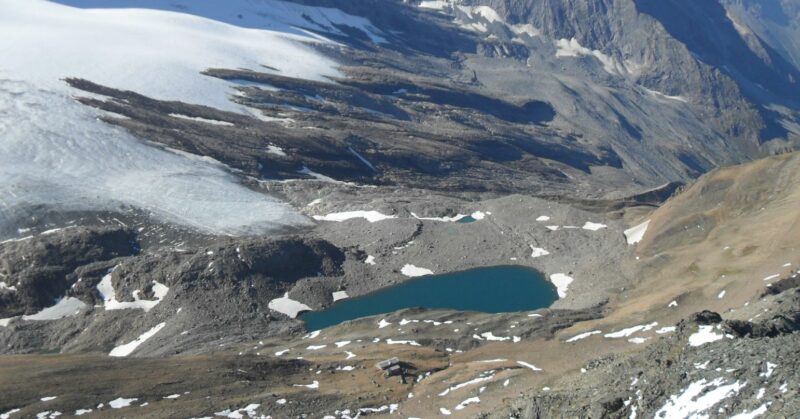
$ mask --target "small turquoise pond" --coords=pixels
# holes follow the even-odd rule
[[[457,223],[472,223],[477,221],[477,219],[476,219],[470,215],[468,215],[458,220]]]
[[[473,311],[491,313],[526,311],[547,307],[558,299],[555,287],[537,271],[528,268],[513,266],[498,266],[445,274],[427,276],[415,279],[362,296],[339,301],[323,311],[307,312],[300,316],[309,331],[313,331],[339,324],[346,321],[379,314],[388,313],[407,308],[451,309],[461,311]]]

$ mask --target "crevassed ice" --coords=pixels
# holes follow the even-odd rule
[[[234,177],[220,167],[198,159],[191,159],[148,146],[123,130],[108,125],[97,120],[92,110],[79,104],[63,94],[41,90],[26,82],[6,80],[0,76],[0,237],[15,235],[12,221],[28,215],[32,207],[42,205],[61,210],[116,210],[123,206],[137,207],[150,212],[159,219],[194,228],[207,233],[236,235],[261,233],[286,226],[310,225],[310,221],[286,204],[241,186]]]

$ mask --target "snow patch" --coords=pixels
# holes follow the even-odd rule
[[[556,287],[559,298],[564,298],[566,297],[569,286],[574,280],[573,278],[565,274],[561,273],[557,273],[549,276],[551,281]]]
[[[421,220],[431,221],[446,222],[456,222],[469,216],[465,214],[458,214],[454,216],[436,217],[419,217],[415,212],[411,212],[412,217]]]
[[[542,369],[535,366],[535,365],[522,361],[517,361],[517,364],[530,369],[534,371],[542,371]]]
[[[394,219],[398,216],[390,215],[385,215],[377,211],[349,211],[345,212],[333,213],[325,215],[317,215],[313,216],[314,219],[320,221],[343,222],[351,219],[360,218],[366,219],[368,222],[372,223],[389,219]]]
[[[213,125],[224,126],[234,126],[235,124],[225,121],[216,120],[199,117],[194,117],[180,114],[170,113],[169,116],[175,118],[193,121],[196,122],[201,122]]]
[[[109,356],[116,357],[125,357],[129,355],[142,344],[156,334],[165,327],[166,323],[162,322],[142,334],[134,340],[128,343],[113,348],[109,354]]]
[[[643,238],[646,232],[650,222],[650,220],[646,220],[646,221],[642,223],[624,231],[625,236],[628,244],[631,245],[639,243]]]
[[[698,331],[694,333],[690,336],[688,341],[690,346],[697,347],[705,344],[723,339],[724,335],[714,333],[714,326],[708,325],[700,325]]]
[[[162,301],[170,289],[162,284],[155,281],[152,282],[152,291],[156,300],[142,300],[139,295],[141,291],[137,290],[133,292],[134,302],[121,302],[116,300],[116,294],[112,282],[112,274],[110,272],[102,278],[100,283],[96,287],[104,301],[104,309],[109,310],[134,309],[141,309],[148,312]]]
[[[478,397],[471,397],[467,399],[458,404],[455,408],[455,410],[462,410],[471,404],[475,404],[480,403],[480,398]]]
[[[675,418],[680,417],[707,417],[704,413],[709,412],[714,406],[730,396],[737,394],[746,384],[737,382],[723,385],[725,378],[717,378],[709,383],[705,378],[691,383],[681,394],[669,396],[670,398],[655,415],[657,417]]]
[[[299,313],[306,311],[312,311],[312,309],[307,305],[292,299],[288,295],[287,291],[283,297],[271,300],[268,304],[268,308],[286,315],[291,318],[296,318]]]
[[[408,277],[417,277],[429,275],[433,275],[435,273],[430,270],[425,268],[421,268],[410,264],[405,264],[401,270],[402,274]]]
[[[567,343],[569,343],[581,340],[593,335],[602,333],[602,331],[598,330],[593,330],[595,331],[591,331],[579,334],[573,337],[566,340]]]
[[[536,258],[549,255],[550,254],[547,250],[530,245],[530,246],[532,250],[531,256],[532,258]]]
[[[648,331],[652,329],[659,324],[656,322],[645,325],[639,325],[620,330],[616,332],[605,334],[604,337],[609,338],[625,338],[639,332],[643,332]]]
[[[87,305],[79,299],[72,297],[66,297],[61,299],[53,306],[44,309],[39,312],[32,315],[23,315],[21,319],[31,321],[43,321],[56,320],[78,314]]]
[[[118,409],[128,407],[134,402],[138,400],[137,398],[123,398],[121,397],[116,399],[109,402],[109,406],[113,409]]]
[[[583,229],[593,231],[597,231],[601,229],[607,228],[607,225],[599,223],[587,222],[582,226]]]
[[[340,300],[349,298],[349,296],[346,291],[337,291],[332,293],[332,297],[334,302],[335,302]]]

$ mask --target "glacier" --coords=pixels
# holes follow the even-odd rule
[[[62,94],[37,88],[28,82],[3,79],[0,75],[0,238],[16,235],[15,220],[28,216],[31,209],[43,206],[63,211],[120,210],[126,207],[136,207],[152,213],[157,219],[193,228],[207,233],[233,235],[258,234],[289,226],[311,225],[312,221],[278,200],[248,189],[222,167],[199,159],[192,159],[150,146],[123,130],[100,121],[93,110]]]
[[[201,74],[207,68],[250,68],[308,80],[327,81],[340,75],[336,63],[313,48],[313,43],[333,43],[319,33],[340,34],[337,26],[346,25],[363,30],[375,43],[384,41],[379,32],[366,20],[332,9],[306,6],[274,0],[190,1],[143,0],[139,1],[47,0],[3,0],[0,4],[0,126],[0,239],[17,236],[13,223],[36,215],[38,210],[73,211],[116,211],[134,208],[144,210],[158,220],[185,226],[210,234],[240,235],[260,234],[282,228],[307,226],[314,223],[281,201],[245,188],[220,163],[155,148],[130,134],[98,120],[99,111],[82,106],[71,97],[79,93],[62,80],[68,77],[82,78],[117,89],[129,90],[160,100],[175,100],[245,114],[256,112],[230,100],[236,84]],[[313,32],[305,28],[316,25]]]

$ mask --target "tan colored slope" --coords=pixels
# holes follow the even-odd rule
[[[694,312],[707,309],[723,313],[740,307],[763,293],[769,284],[789,275],[800,263],[800,152],[762,159],[748,164],[719,169],[702,177],[694,184],[649,215],[637,221],[651,220],[642,241],[634,247],[629,261],[635,274],[635,283],[630,289],[622,291],[611,303],[608,318],[576,325],[561,336],[595,328],[606,330],[656,321],[661,325],[668,325]],[[764,277],[778,276],[765,282]]]

